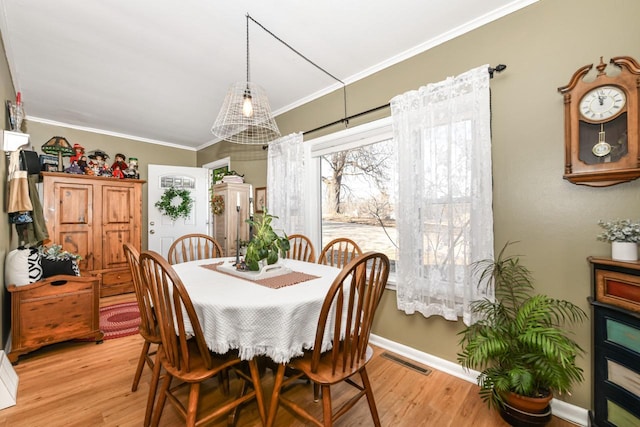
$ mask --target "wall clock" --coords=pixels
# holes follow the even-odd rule
[[[572,183],[593,186],[608,186],[637,179],[640,175],[639,127],[640,117],[640,64],[631,57],[620,56],[612,58],[608,64],[604,63],[601,56],[594,78],[587,76],[593,68],[593,64],[581,67],[573,75],[568,85],[557,89],[564,96],[565,134],[565,168],[563,177]]]

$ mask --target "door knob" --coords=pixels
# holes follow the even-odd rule
[[[150,223],[150,226],[154,226],[155,224],[154,220],[153,222],[152,220]]]
[[[149,233],[151,234],[155,234],[155,230],[150,230]]]

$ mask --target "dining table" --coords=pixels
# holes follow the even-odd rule
[[[320,311],[328,291],[340,270],[335,267],[290,259],[280,259],[279,264],[288,272],[261,280],[251,280],[252,274],[229,274],[228,267],[234,258],[215,258],[175,264],[173,268],[187,291],[197,314],[206,342],[210,350],[217,353],[225,353],[231,350],[238,350],[240,359],[249,360],[257,356],[267,356],[277,364],[286,363],[293,358],[302,355],[305,350],[313,348]],[[333,328],[331,324],[322,345],[324,351],[331,348],[330,335]],[[186,320],[185,325],[188,333],[194,332],[192,327]],[[228,270],[223,270],[220,266],[226,266]]]

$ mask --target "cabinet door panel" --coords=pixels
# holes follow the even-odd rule
[[[93,187],[86,185],[80,185],[58,184],[56,187],[56,192],[59,196],[61,210],[58,211],[60,224],[80,225],[89,223],[91,219],[92,199]]]
[[[103,268],[107,269],[112,268],[125,267],[128,265],[122,248],[124,243],[132,241],[131,230],[122,230],[112,229],[110,230],[105,230],[103,235],[102,262]]]
[[[132,221],[133,201],[133,188],[127,187],[121,187],[103,186],[103,225],[108,224],[128,224]]]
[[[79,263],[80,270],[91,270],[94,266],[94,254],[93,221],[92,211],[93,207],[93,186],[81,184],[72,184],[64,182],[54,184],[53,191],[55,202],[47,206],[46,214],[53,216],[53,222],[46,218],[49,229],[50,239],[55,243],[61,245],[64,250],[78,254],[82,257]],[[53,207],[53,212],[48,211]]]
[[[134,200],[135,194],[133,186],[115,185],[103,185],[102,192],[102,266],[103,269],[122,267],[127,266],[122,247],[125,242],[132,242],[132,224],[134,216]]]

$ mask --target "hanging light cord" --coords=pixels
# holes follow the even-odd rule
[[[247,18],[246,23],[246,61],[247,67],[246,71],[247,77],[247,82],[250,82],[250,67],[249,65],[250,57],[249,30],[249,19],[250,17],[247,13],[246,18]]]
[[[312,65],[330,77],[342,84],[343,88],[344,116],[342,120],[346,126],[348,125],[347,108],[347,103],[346,84],[341,80],[321,67],[301,53],[261,24],[247,13],[246,15],[247,19],[247,81],[249,81],[249,31],[249,20],[253,21],[257,25],[274,38],[299,56]]]

